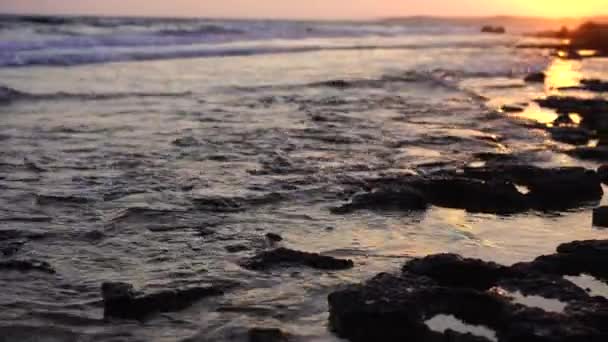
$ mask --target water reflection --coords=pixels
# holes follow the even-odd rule
[[[574,87],[578,86],[583,77],[581,71],[581,62],[577,60],[555,59],[547,69],[546,72],[546,79],[545,84],[547,91],[555,93],[557,91],[561,88]]]

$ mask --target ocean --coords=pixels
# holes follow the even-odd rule
[[[0,270],[0,341],[246,341],[249,327],[278,327],[300,341],[341,341],[328,330],[327,294],[344,285],[362,281],[377,273],[396,271],[408,258],[446,251],[511,265],[553,251],[558,244],[574,240],[607,238],[607,231],[591,227],[591,207],[556,213],[532,211],[513,215],[482,214],[434,206],[423,212],[361,211],[347,215],[332,214],[330,208],[345,202],[367,178],[430,174],[437,171],[485,165],[484,155],[503,155],[522,163],[544,167],[581,166],[597,169],[598,163],[574,158],[563,152],[572,146],[553,140],[539,125],[551,124],[558,114],[533,102],[548,95],[608,96],[579,90],[563,90],[589,78],[608,79],[608,58],[561,59],[548,49],[524,49],[517,45],[547,42],[522,34],[551,27],[556,23],[499,19],[508,28],[505,35],[482,34],[479,29],[491,19],[466,20],[425,18],[363,22],[2,16],[0,26],[0,260],[33,260],[47,263],[55,272]],[[147,293],[225,281],[240,284],[225,295],[198,301],[184,310],[157,315],[144,321],[104,320],[100,286],[106,281],[124,281]],[[281,234],[281,246],[354,260],[353,270],[325,271],[296,267],[257,271],[242,268],[242,260],[270,247],[266,233]],[[524,83],[526,74],[543,71],[548,75],[545,84]],[[523,106],[523,112],[508,113],[500,109],[506,105]]]

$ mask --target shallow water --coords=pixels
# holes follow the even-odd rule
[[[361,281],[379,272],[396,270],[410,257],[448,251],[508,264],[553,252],[557,244],[580,239],[606,238],[608,232],[591,227],[591,208],[551,214],[532,212],[505,217],[434,207],[423,213],[360,212],[345,216],[332,215],[328,209],[347,199],[354,183],[361,178],[390,174],[423,173],[480,162],[477,152],[512,153],[522,161],[543,166],[598,165],[569,158],[543,131],[531,129],[519,118],[495,111],[504,104],[526,102],[558,90],[540,85],[525,85],[521,80],[529,70],[549,70],[552,85],[563,86],[582,76],[608,78],[608,60],[554,61],[546,51],[514,49],[518,36],[490,37],[459,33],[455,35],[422,37],[433,43],[424,48],[404,48],[414,37],[390,37],[401,48],[341,49],[279,54],[97,64],[66,68],[38,67],[0,69],[1,84],[23,93],[0,106],[0,190],[0,229],[22,245],[10,258],[46,260],[57,270],[57,275],[0,271],[0,333],[12,342],[44,337],[49,340],[166,341],[246,340],[247,327],[278,327],[304,341],[338,341],[327,329],[327,294],[341,285]],[[148,292],[216,281],[233,279],[242,285],[223,296],[202,301],[183,311],[158,316],[146,322],[104,322],[99,289],[102,281],[127,281]],[[353,259],[356,266],[350,271],[328,272],[293,267],[258,273],[240,268],[239,261],[269,246],[263,237],[268,231],[281,234],[287,247]],[[379,37],[316,38],[328,46],[378,44]],[[241,203],[239,209],[204,204],[223,200]],[[325,80],[352,80],[347,88],[326,86]],[[229,254],[226,246],[245,245],[249,250]],[[484,47],[462,46],[461,41],[484,41]],[[525,119],[539,119],[531,113]]]

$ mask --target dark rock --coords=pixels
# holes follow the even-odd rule
[[[17,240],[19,241],[1,242],[0,243],[0,253],[4,256],[9,257],[14,255],[21,250],[21,248],[25,245],[26,241],[22,240]]]
[[[545,210],[564,210],[598,202],[604,195],[598,175],[594,171],[576,167],[570,167],[547,169],[526,165],[499,165],[490,167],[478,168],[468,168],[464,170],[464,176],[472,178],[500,180],[504,182],[521,185],[527,187],[529,191],[525,196],[527,205],[532,209]]]
[[[402,271],[429,277],[436,281],[439,285],[453,287],[465,287],[483,290],[487,289],[495,285],[499,279],[505,277],[509,271],[507,267],[490,262],[486,262],[476,259],[467,259],[455,254],[438,254],[419,259],[414,259],[406,264]]]
[[[288,341],[288,336],[279,329],[259,328],[251,328],[248,334],[250,342],[284,342]]]
[[[530,262],[513,265],[513,269],[523,272],[530,272],[577,276],[583,274],[589,274],[601,279],[608,280],[608,270],[605,266],[608,262],[608,240],[590,240],[588,241],[577,241],[560,245],[557,249],[557,253],[555,254],[541,256]]]
[[[36,271],[51,274],[55,274],[56,272],[48,262],[36,260],[9,260],[5,261],[0,261],[0,270],[8,270],[24,272],[32,271]]]
[[[585,90],[597,92],[608,92],[608,82],[606,82],[596,79],[584,79],[586,80],[581,80],[581,88]]]
[[[574,125],[574,122],[571,117],[567,114],[561,114],[553,121],[553,125],[556,127],[565,126],[569,126]]]
[[[344,80],[331,80],[329,81],[323,82],[319,84],[319,85],[327,87],[336,88],[342,89],[350,87],[351,85],[350,83]]]
[[[553,127],[546,129],[551,133],[552,139],[561,142],[574,145],[587,145],[589,141],[593,138],[593,134],[585,129],[574,127]]]
[[[603,165],[599,167],[597,171],[598,176],[601,182],[605,184],[608,184],[608,165]]]
[[[193,202],[199,210],[204,210],[218,212],[236,212],[241,211],[245,209],[241,200],[236,198],[222,197],[208,196],[206,197],[198,197],[192,200]]]
[[[137,294],[131,284],[118,282],[108,282],[102,284],[101,289],[102,295],[104,302],[104,317],[109,318],[136,319],[143,319],[151,315],[159,313],[178,311],[186,308],[190,306],[195,302],[208,297],[222,295],[226,289],[235,284],[227,284],[216,286],[184,288],[185,289],[172,290],[148,294]]]
[[[525,82],[530,83],[544,83],[546,78],[546,77],[545,73],[541,72],[537,72],[535,73],[531,73],[527,75],[524,79]]]
[[[452,315],[468,324],[485,326],[494,330],[500,342],[518,342],[522,341],[547,342],[603,341],[607,336],[608,300],[600,297],[591,297],[582,289],[561,277],[561,275],[579,272],[592,272],[604,268],[608,250],[608,240],[576,242],[560,246],[556,254],[546,257],[574,258],[567,263],[553,264],[548,268],[544,261],[518,264],[509,267],[450,254],[436,255],[410,261],[403,268],[402,273],[397,275],[381,274],[362,284],[347,286],[328,295],[330,327],[341,337],[355,342],[374,341],[473,341],[481,338],[446,331],[442,334],[430,330],[424,322],[428,319],[438,315]],[[501,288],[513,292],[519,292],[526,296],[534,295],[566,302],[567,306],[564,312],[550,312],[516,303],[509,297],[496,292],[494,288]]]
[[[429,202],[435,205],[445,207],[463,209],[472,212],[507,214],[519,212],[527,210],[528,206],[525,196],[519,192],[513,184],[508,182],[492,180],[481,180],[462,177],[433,177],[424,180],[412,182],[411,187],[419,190],[425,195]]]
[[[503,105],[500,110],[506,113],[519,113],[524,111],[524,108],[518,106],[510,105]]]
[[[571,43],[572,47],[576,49],[590,49],[599,50],[603,52],[608,51],[608,24],[600,24],[591,22],[587,22],[579,27],[579,28],[570,35]]]
[[[282,241],[283,239],[281,235],[274,233],[267,233],[265,236],[267,240],[273,243],[276,243]]]
[[[318,254],[292,250],[285,248],[280,248],[269,251],[265,251],[251,258],[244,261],[241,265],[245,268],[253,270],[265,270],[277,266],[291,266],[295,265],[306,266],[317,269],[326,270],[342,270],[352,268],[355,264],[350,260],[340,259],[329,256],[325,256]]]
[[[600,161],[608,161],[608,146],[598,146],[596,147],[579,147],[566,151],[566,153],[577,158],[582,159]]]
[[[225,250],[230,253],[236,253],[244,251],[250,250],[250,247],[240,244],[236,244],[238,245],[230,245],[225,247]]]
[[[608,207],[604,206],[605,207],[599,207],[594,209],[593,212],[593,225],[599,227],[604,227],[608,228]]]
[[[339,214],[351,213],[355,211],[364,209],[377,210],[425,210],[428,206],[428,202],[423,194],[419,191],[410,187],[400,187],[398,188],[383,188],[374,190],[370,192],[357,194],[352,197],[350,202],[342,206],[331,209],[332,213]]]
[[[196,146],[200,145],[200,143],[196,138],[189,136],[185,136],[187,137],[182,137],[177,139],[172,142],[173,145],[180,147],[187,147]]]
[[[482,27],[481,32],[484,33],[500,34],[504,34],[506,33],[506,29],[504,27],[500,26],[495,26],[487,25]]]

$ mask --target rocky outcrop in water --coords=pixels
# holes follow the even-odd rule
[[[104,317],[109,318],[134,319],[143,319],[151,315],[159,313],[178,311],[187,308],[202,299],[213,296],[223,295],[226,290],[236,285],[234,284],[226,284],[202,287],[195,287],[173,290],[164,291],[150,294],[140,294],[136,292],[131,284],[118,282],[107,282],[102,284],[101,289],[104,305]]]
[[[533,209],[538,210],[563,210],[583,206],[599,201],[603,194],[599,177],[595,171],[577,167],[548,169],[524,165],[498,165],[479,168],[467,168],[456,171],[444,172],[425,177],[407,176],[396,178],[371,180],[368,186],[375,190],[353,196],[350,202],[331,211],[337,214],[343,214],[362,209],[376,210],[380,209],[415,210],[424,210],[428,204],[444,207],[462,209],[472,212],[506,214],[522,212]],[[521,190],[517,186],[525,188]]]
[[[608,329],[605,323],[608,318],[608,300],[601,297],[591,297],[582,289],[561,277],[561,275],[591,273],[606,280],[606,272],[595,272],[604,265],[608,256],[607,241],[582,241],[560,246],[556,254],[539,258],[529,263],[521,263],[510,267],[451,254],[434,255],[410,261],[405,264],[400,274],[381,274],[362,284],[348,286],[329,295],[330,325],[336,334],[351,341],[461,341],[488,341],[488,339],[455,332],[442,333],[431,330],[425,322],[438,315],[452,315],[468,324],[485,326],[493,329],[499,342],[542,341],[603,341],[608,335]],[[567,305],[562,312],[553,312],[515,302],[508,292],[519,292],[525,296],[535,296],[562,301]]]
[[[249,259],[245,260],[242,264],[243,267],[252,270],[266,270],[274,267],[285,266],[305,266],[322,270],[343,270],[351,268],[355,265],[352,260],[340,259],[315,253],[311,253],[293,250],[285,248],[278,248],[270,251],[264,251]]]

